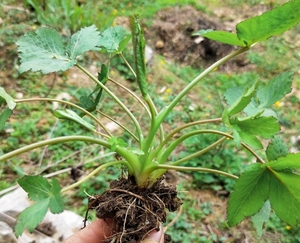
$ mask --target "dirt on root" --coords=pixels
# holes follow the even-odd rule
[[[162,177],[150,188],[141,188],[137,186],[133,178],[123,178],[110,182],[110,189],[100,195],[89,198],[88,210],[95,210],[97,217],[104,220],[108,219],[112,219],[112,236],[108,237],[105,242],[107,243],[112,242],[124,242],[137,243],[144,239],[151,231],[160,229],[160,224],[166,222],[167,209],[171,212],[175,212],[182,203],[182,202],[177,196],[177,192],[175,187],[170,185],[166,185]],[[170,237],[166,235],[165,238],[165,242],[170,242]]]

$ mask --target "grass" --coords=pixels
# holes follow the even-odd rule
[[[41,25],[48,25],[63,32],[68,35],[83,26],[96,23],[101,30],[115,23],[114,18],[118,16],[127,16],[137,13],[142,13],[142,17],[146,18],[146,24],[151,24],[154,14],[162,8],[177,4],[181,5],[190,4],[200,10],[211,14],[211,9],[198,1],[192,0],[174,2],[170,0],[146,1],[102,1],[103,5],[95,4],[94,0],[87,0],[85,5],[79,5],[75,2],[59,0],[46,1],[45,11],[36,6],[38,1],[25,0],[26,4],[36,5],[35,12],[28,14],[24,22],[12,22],[11,16],[19,12],[21,21],[23,12],[19,10],[11,10],[5,15],[0,4],[0,16],[4,22],[0,30],[0,43],[4,44],[6,52],[1,54],[0,63],[0,75],[4,75],[4,86],[11,87],[12,94],[16,95],[21,94],[25,97],[36,96],[45,96],[54,97],[60,93],[62,89],[67,88],[74,99],[86,91],[87,84],[80,86],[80,78],[75,82],[69,83],[69,77],[77,72],[69,73],[62,73],[56,77],[50,74],[42,77],[38,74],[31,74],[19,75],[16,68],[17,64],[16,48],[13,44],[19,36],[31,29]],[[221,93],[233,85],[251,84],[262,76],[266,82],[271,74],[278,73],[287,69],[297,71],[300,56],[294,51],[300,47],[292,42],[293,36],[299,29],[291,31],[289,37],[279,37],[275,40],[271,39],[263,43],[260,48],[267,52],[253,51],[248,56],[249,62],[259,70],[249,70],[242,72],[230,72],[217,71],[191,92],[186,99],[181,102],[180,107],[167,117],[165,127],[171,129],[183,122],[193,121],[198,117],[220,117],[223,106]],[[73,143],[64,145],[53,145],[10,161],[8,167],[0,167],[0,190],[7,188],[15,183],[16,178],[20,175],[32,172],[32,169],[40,165],[39,173],[48,174],[58,170],[75,167],[86,173],[108,160],[101,156],[108,153],[101,148],[89,146],[82,143]],[[30,142],[40,140],[50,136],[64,136],[81,130],[75,124],[63,121],[58,121],[51,115],[52,103],[34,103],[29,106],[21,105],[4,130],[0,132],[1,140],[0,154],[6,152]],[[195,197],[182,193],[185,202],[179,219],[170,227],[169,231],[173,237],[174,242],[214,242],[217,235],[213,232],[203,231],[202,224],[208,216],[218,213],[216,207],[209,201],[199,201],[199,195]],[[151,84],[150,88],[155,103],[161,108],[173,99],[173,95],[179,92],[186,83],[197,75],[201,70],[168,61],[161,57],[155,57],[153,64],[148,75]],[[83,215],[87,204],[86,193],[90,195],[101,192],[107,185],[107,181],[114,179],[122,172],[122,168],[116,169],[110,169],[98,175],[92,180],[81,185],[76,196],[66,199],[69,208]],[[187,163],[220,168],[229,167],[231,172],[237,174],[241,173],[244,165],[250,158],[245,154],[238,158],[235,153],[240,153],[231,142],[228,149],[219,154],[215,154],[220,148],[200,158],[195,158]],[[186,186],[186,181],[179,185],[181,191],[203,188],[210,188],[216,191],[225,190],[231,190],[233,182],[221,177],[213,177],[207,174],[200,174],[192,173],[193,181]],[[294,94],[282,101],[284,105],[279,107],[279,111],[284,118],[282,122],[285,130],[292,128],[294,133],[298,133],[300,129],[298,122],[300,114],[297,107],[300,98]],[[282,242],[300,242],[300,236],[296,229],[289,229],[279,221],[277,217],[272,214],[272,220],[268,223],[267,227],[270,232],[277,232],[284,236]],[[205,137],[199,136],[186,141],[176,155],[181,157],[200,149],[213,141],[213,137]],[[121,60],[114,57],[113,62],[112,77],[131,87],[135,87],[134,83],[128,82],[129,77]],[[104,96],[102,109],[106,112],[113,115],[118,120],[125,119],[118,111],[115,105],[108,97]],[[209,6],[227,3],[231,6],[234,2],[240,7],[246,1],[222,1],[216,0],[211,2]],[[230,231],[222,220],[210,223],[217,229]],[[68,184],[73,180],[68,174],[62,174],[58,176],[63,184]],[[102,57],[94,56],[83,59],[88,64],[95,60],[98,67]],[[128,105],[133,107],[137,104],[131,98],[123,97]],[[231,236],[225,235],[218,240],[225,242]],[[300,80],[295,79],[295,88],[300,88]],[[250,0],[247,4],[258,4],[262,1]],[[5,4],[16,4],[18,1],[5,1]],[[169,221],[176,217],[175,213],[169,215]],[[291,109],[284,109],[288,104]],[[76,7],[71,9],[69,3]],[[266,0],[267,5],[272,2]],[[143,120],[143,113],[139,118]],[[288,142],[290,134],[286,139]]]

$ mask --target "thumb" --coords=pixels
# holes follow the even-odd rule
[[[151,232],[149,234],[141,243],[164,243],[164,233],[162,227],[161,225],[159,231],[154,230]]]

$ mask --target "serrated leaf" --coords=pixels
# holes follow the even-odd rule
[[[278,75],[271,80],[263,87],[259,89],[257,93],[257,97],[259,101],[259,107],[261,108],[268,107],[275,103],[277,101],[284,97],[287,94],[291,92],[292,77],[293,73],[291,72],[285,72],[279,75]]]
[[[251,217],[252,222],[254,227],[256,230],[257,234],[259,237],[262,236],[263,232],[263,227],[266,222],[268,222],[270,216],[271,208],[270,202],[271,201],[267,200],[264,205],[259,211],[258,213]]]
[[[209,39],[221,42],[227,44],[235,46],[239,46],[243,47],[247,45],[246,44],[238,38],[237,34],[225,31],[208,31],[206,32],[200,31],[194,34],[195,35],[200,35]]]
[[[147,89],[146,71],[145,50],[145,41],[143,32],[140,25],[139,24],[139,20],[137,16],[133,16],[135,17],[130,18],[130,25],[132,33],[132,37],[134,56],[135,66],[135,70],[139,87],[143,97],[146,97],[148,92]]]
[[[297,24],[300,20],[300,0],[293,0],[295,1],[290,1],[270,11],[266,12],[259,16],[253,17],[241,22],[236,26],[238,38],[244,42],[248,47],[255,43],[261,41],[265,40],[272,36],[281,34]]]
[[[240,137],[243,142],[256,149],[262,149],[263,147],[263,146],[259,139],[254,135],[246,131],[240,131],[239,134]]]
[[[59,33],[52,29],[48,28],[39,28],[34,32],[30,32],[23,36],[17,41],[19,56],[21,59],[21,64],[19,68],[20,73],[30,70],[35,71],[41,71],[43,74],[58,71],[64,71],[71,67],[75,64],[75,60],[72,59],[66,55],[63,44],[62,38]]]
[[[71,59],[75,59],[78,56],[87,51],[91,50],[96,47],[99,41],[100,32],[97,29],[95,25],[94,25],[84,28],[72,35],[66,49]]]
[[[280,131],[280,126],[277,122],[277,119],[274,117],[260,117],[254,118],[252,117],[249,119],[240,120],[236,119],[232,120],[231,124],[236,124],[241,130],[242,131],[252,134],[257,135],[263,138],[270,138],[274,135],[279,131]]]
[[[281,136],[274,136],[274,137],[269,144],[267,148],[266,153],[268,160],[270,161],[278,159],[279,157],[283,157],[287,155],[288,153],[289,152],[287,147],[283,140],[279,137]]]
[[[11,96],[7,94],[5,90],[1,87],[0,88],[0,106],[5,103],[6,103],[9,109],[12,110],[15,108],[16,104],[14,100]]]
[[[18,221],[15,230],[17,236],[21,235],[23,231],[27,228],[31,233],[37,225],[42,221],[47,211],[49,206],[51,213],[59,213],[63,211],[63,202],[60,194],[61,188],[56,178],[52,178],[52,183],[48,183],[47,179],[41,176],[26,176],[18,180],[19,185],[28,193],[28,197],[32,200],[37,202],[24,210],[19,216],[17,220]]]
[[[230,195],[228,203],[227,213],[228,225],[233,226],[240,222],[246,217],[253,215],[258,212],[268,198],[269,190],[269,186],[270,176],[266,172],[265,168],[262,168],[260,164],[253,164],[248,167],[246,171],[242,174],[236,182],[234,187],[234,191]]]
[[[269,163],[265,164],[274,170],[278,171],[289,170],[299,170],[300,168],[300,153],[296,153],[298,154],[288,154],[284,157],[281,157],[274,161],[268,162]],[[299,189],[300,191],[300,188]]]
[[[290,173],[281,172],[270,169],[269,175],[271,175],[270,184],[270,193],[269,197],[271,205],[275,212],[277,216],[287,223],[292,226],[297,226],[300,222],[300,195],[299,190],[300,180],[300,176],[296,174]]]
[[[130,39],[130,34],[121,26],[114,26],[116,27],[111,27],[103,31],[100,35],[97,46],[99,46],[104,51],[108,53],[120,53],[123,49],[125,45]]]
[[[0,131],[2,130],[5,124],[5,123],[11,115],[12,114],[12,110],[8,108],[6,108],[0,115]]]
[[[21,212],[17,219],[17,223],[15,227],[15,234],[17,237],[21,235],[24,231],[27,228],[29,232],[33,233],[33,230],[37,227],[39,223],[41,223],[47,212],[48,207],[49,203],[49,199],[47,198],[32,205]]]
[[[75,122],[81,125],[89,130],[94,131],[95,131],[95,127],[91,124],[86,121],[78,115],[77,114],[77,113],[72,110],[68,109],[60,110],[58,109],[53,112],[53,113],[57,118],[70,120]]]
[[[242,95],[237,98],[231,105],[227,110],[228,110],[229,116],[231,116],[243,110],[250,102],[252,98],[256,93],[256,84],[253,85],[253,86],[248,89],[245,90]],[[231,100],[234,98],[229,97],[230,95],[230,93],[226,93],[227,99]],[[236,96],[236,93],[234,93],[233,96]]]

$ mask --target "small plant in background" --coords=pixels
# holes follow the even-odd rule
[[[251,215],[258,233],[268,219],[272,207],[280,219],[292,226],[298,225],[300,220],[299,172],[300,166],[300,154],[289,154],[287,148],[281,139],[275,135],[280,131],[277,114],[270,107],[291,91],[292,72],[285,72],[273,78],[266,85],[258,82],[228,89],[223,95],[227,105],[222,114],[222,117],[198,120],[181,125],[166,133],[163,124],[180,102],[203,78],[223,64],[242,53],[246,52],[259,42],[266,40],[272,36],[281,34],[295,25],[300,21],[300,0],[294,0],[261,15],[248,19],[236,25],[237,34],[222,31],[202,30],[195,34],[238,47],[235,51],[221,59],[203,71],[182,90],[173,96],[166,106],[159,110],[153,101],[147,83],[145,60],[145,40],[137,17],[131,18],[131,34],[120,26],[112,27],[100,33],[95,26],[86,27],[72,35],[67,45],[63,45],[63,39],[58,32],[49,28],[40,28],[21,37],[17,43],[21,64],[18,70],[22,73],[30,70],[45,73],[64,71],[74,66],[78,68],[95,82],[94,90],[87,95],[82,95],[77,102],[46,98],[13,99],[4,89],[0,87],[0,104],[5,107],[0,116],[0,129],[2,129],[17,105],[28,102],[57,102],[62,106],[52,111],[56,117],[78,125],[85,131],[89,131],[93,135],[64,135],[30,144],[0,156],[0,162],[6,161],[21,154],[41,147],[78,141],[100,146],[115,153],[115,158],[111,161],[103,164],[79,181],[62,189],[57,179],[48,180],[40,175],[25,176],[18,180],[19,185],[27,192],[30,199],[36,202],[19,215],[15,231],[18,237],[27,227],[30,232],[41,222],[48,209],[53,213],[60,213],[63,209],[62,194],[81,185],[109,166],[122,166],[123,173],[119,179],[111,182],[110,189],[99,195],[89,197],[88,210],[96,210],[97,218],[113,218],[113,236],[107,238],[107,242],[127,242],[140,241],[150,231],[159,228],[160,223],[166,221],[166,210],[176,211],[182,202],[177,196],[176,188],[163,184],[163,176],[168,170],[200,172],[223,176],[236,180],[233,191],[230,195],[227,213],[228,224],[232,227]],[[79,64],[78,57],[88,51],[98,51],[106,53],[109,57],[119,55],[132,73],[138,85],[139,93],[131,90],[109,76],[109,65],[102,64],[101,69],[96,76]],[[221,161],[227,158],[222,151],[223,156],[212,161],[216,168],[186,166],[189,162],[222,145],[221,150],[226,150],[227,140],[234,140],[236,146],[244,149],[254,156],[256,163],[250,163],[239,178],[232,174],[232,161]],[[103,112],[99,107],[104,93],[110,97],[132,123],[134,128],[129,127]],[[189,139],[200,138],[205,135],[213,139],[190,154],[171,159],[174,152],[183,143]],[[124,91],[124,97],[134,98],[140,106],[130,110],[122,100],[110,90],[110,85],[116,85]],[[123,136],[116,136],[105,127],[101,118],[107,119],[117,124],[124,132]],[[122,53],[131,38],[133,46],[134,68],[129,64]],[[148,116],[148,127],[142,127],[137,118],[141,110]],[[203,205],[203,213],[209,213],[209,205]],[[263,146],[262,139],[270,139],[268,146]]]

